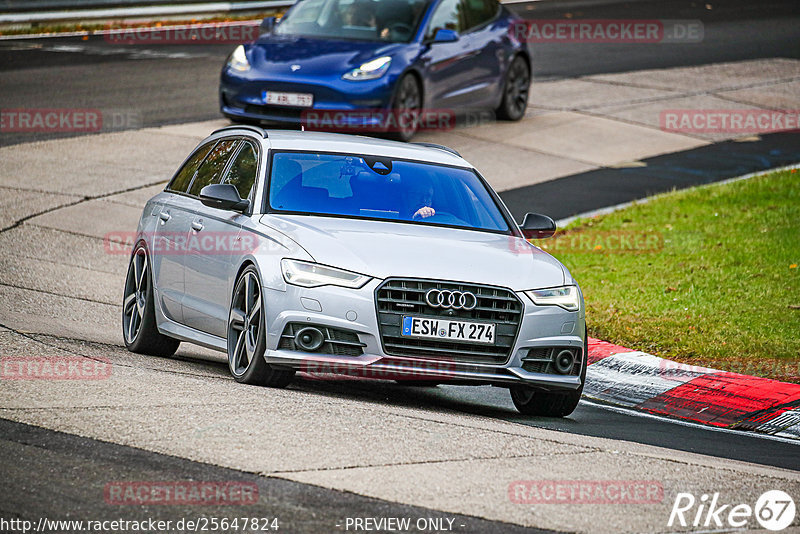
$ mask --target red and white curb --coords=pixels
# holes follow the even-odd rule
[[[589,346],[587,378],[583,393],[588,398],[649,413],[722,428],[753,431],[788,438],[800,439],[800,385],[713,369],[682,364],[589,337]]]

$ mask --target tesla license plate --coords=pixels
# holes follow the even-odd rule
[[[290,93],[284,92],[264,91],[264,101],[268,104],[284,106],[303,107],[311,107],[313,104],[313,95],[305,93]]]
[[[445,320],[404,316],[402,326],[402,335],[407,337],[428,338],[433,338],[445,340],[492,344],[495,342],[495,324]]]

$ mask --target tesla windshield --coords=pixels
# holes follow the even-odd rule
[[[349,216],[426,224],[447,225],[487,231],[508,232],[509,228],[498,206],[480,179],[472,170],[425,163],[372,156],[286,152],[273,153],[269,191],[270,206],[273,210],[318,215]]]
[[[380,40],[392,42],[407,42],[412,38],[427,4],[427,0],[303,0],[292,9],[275,29],[276,34],[285,35],[368,40]]]

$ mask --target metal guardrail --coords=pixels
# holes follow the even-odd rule
[[[288,7],[294,4],[296,0],[256,0],[233,2],[191,2],[184,0],[153,0],[142,6],[142,0],[84,0],[77,2],[67,2],[63,0],[33,0],[26,2],[5,0],[0,3],[0,23],[27,23],[60,22],[73,20],[116,19],[139,17],[165,17],[181,15],[258,11]],[[25,11],[18,11],[23,6]]]

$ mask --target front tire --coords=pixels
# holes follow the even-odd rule
[[[158,330],[156,324],[152,278],[149,259],[146,249],[143,244],[139,244],[132,254],[126,278],[123,301],[122,322],[123,337],[126,348],[132,352],[156,356],[171,356],[177,351],[180,341],[161,334]]]
[[[588,364],[588,336],[585,336],[584,350],[582,359],[581,384],[578,390],[562,392],[551,392],[539,390],[528,386],[515,386],[510,389],[511,398],[518,411],[523,414],[547,417],[565,417],[571,414],[576,408],[580,400],[585,383]]]
[[[266,331],[265,314],[263,308],[263,296],[258,271],[250,264],[241,274],[236,283],[230,308],[227,335],[229,368],[235,380],[240,383],[280,388],[288,386],[296,371],[279,369],[267,364],[264,358],[266,347]]]
[[[392,107],[393,119],[393,123],[397,125],[397,131],[388,132],[389,137],[396,140],[406,142],[410,141],[413,137],[417,130],[418,122],[422,104],[422,91],[416,77],[412,74],[407,74],[402,77],[398,83],[396,93]]]
[[[514,59],[511,63],[507,72],[503,90],[503,98],[500,106],[496,111],[499,118],[505,120],[518,121],[524,116],[527,108],[531,78],[529,66],[523,57],[518,55]]]

